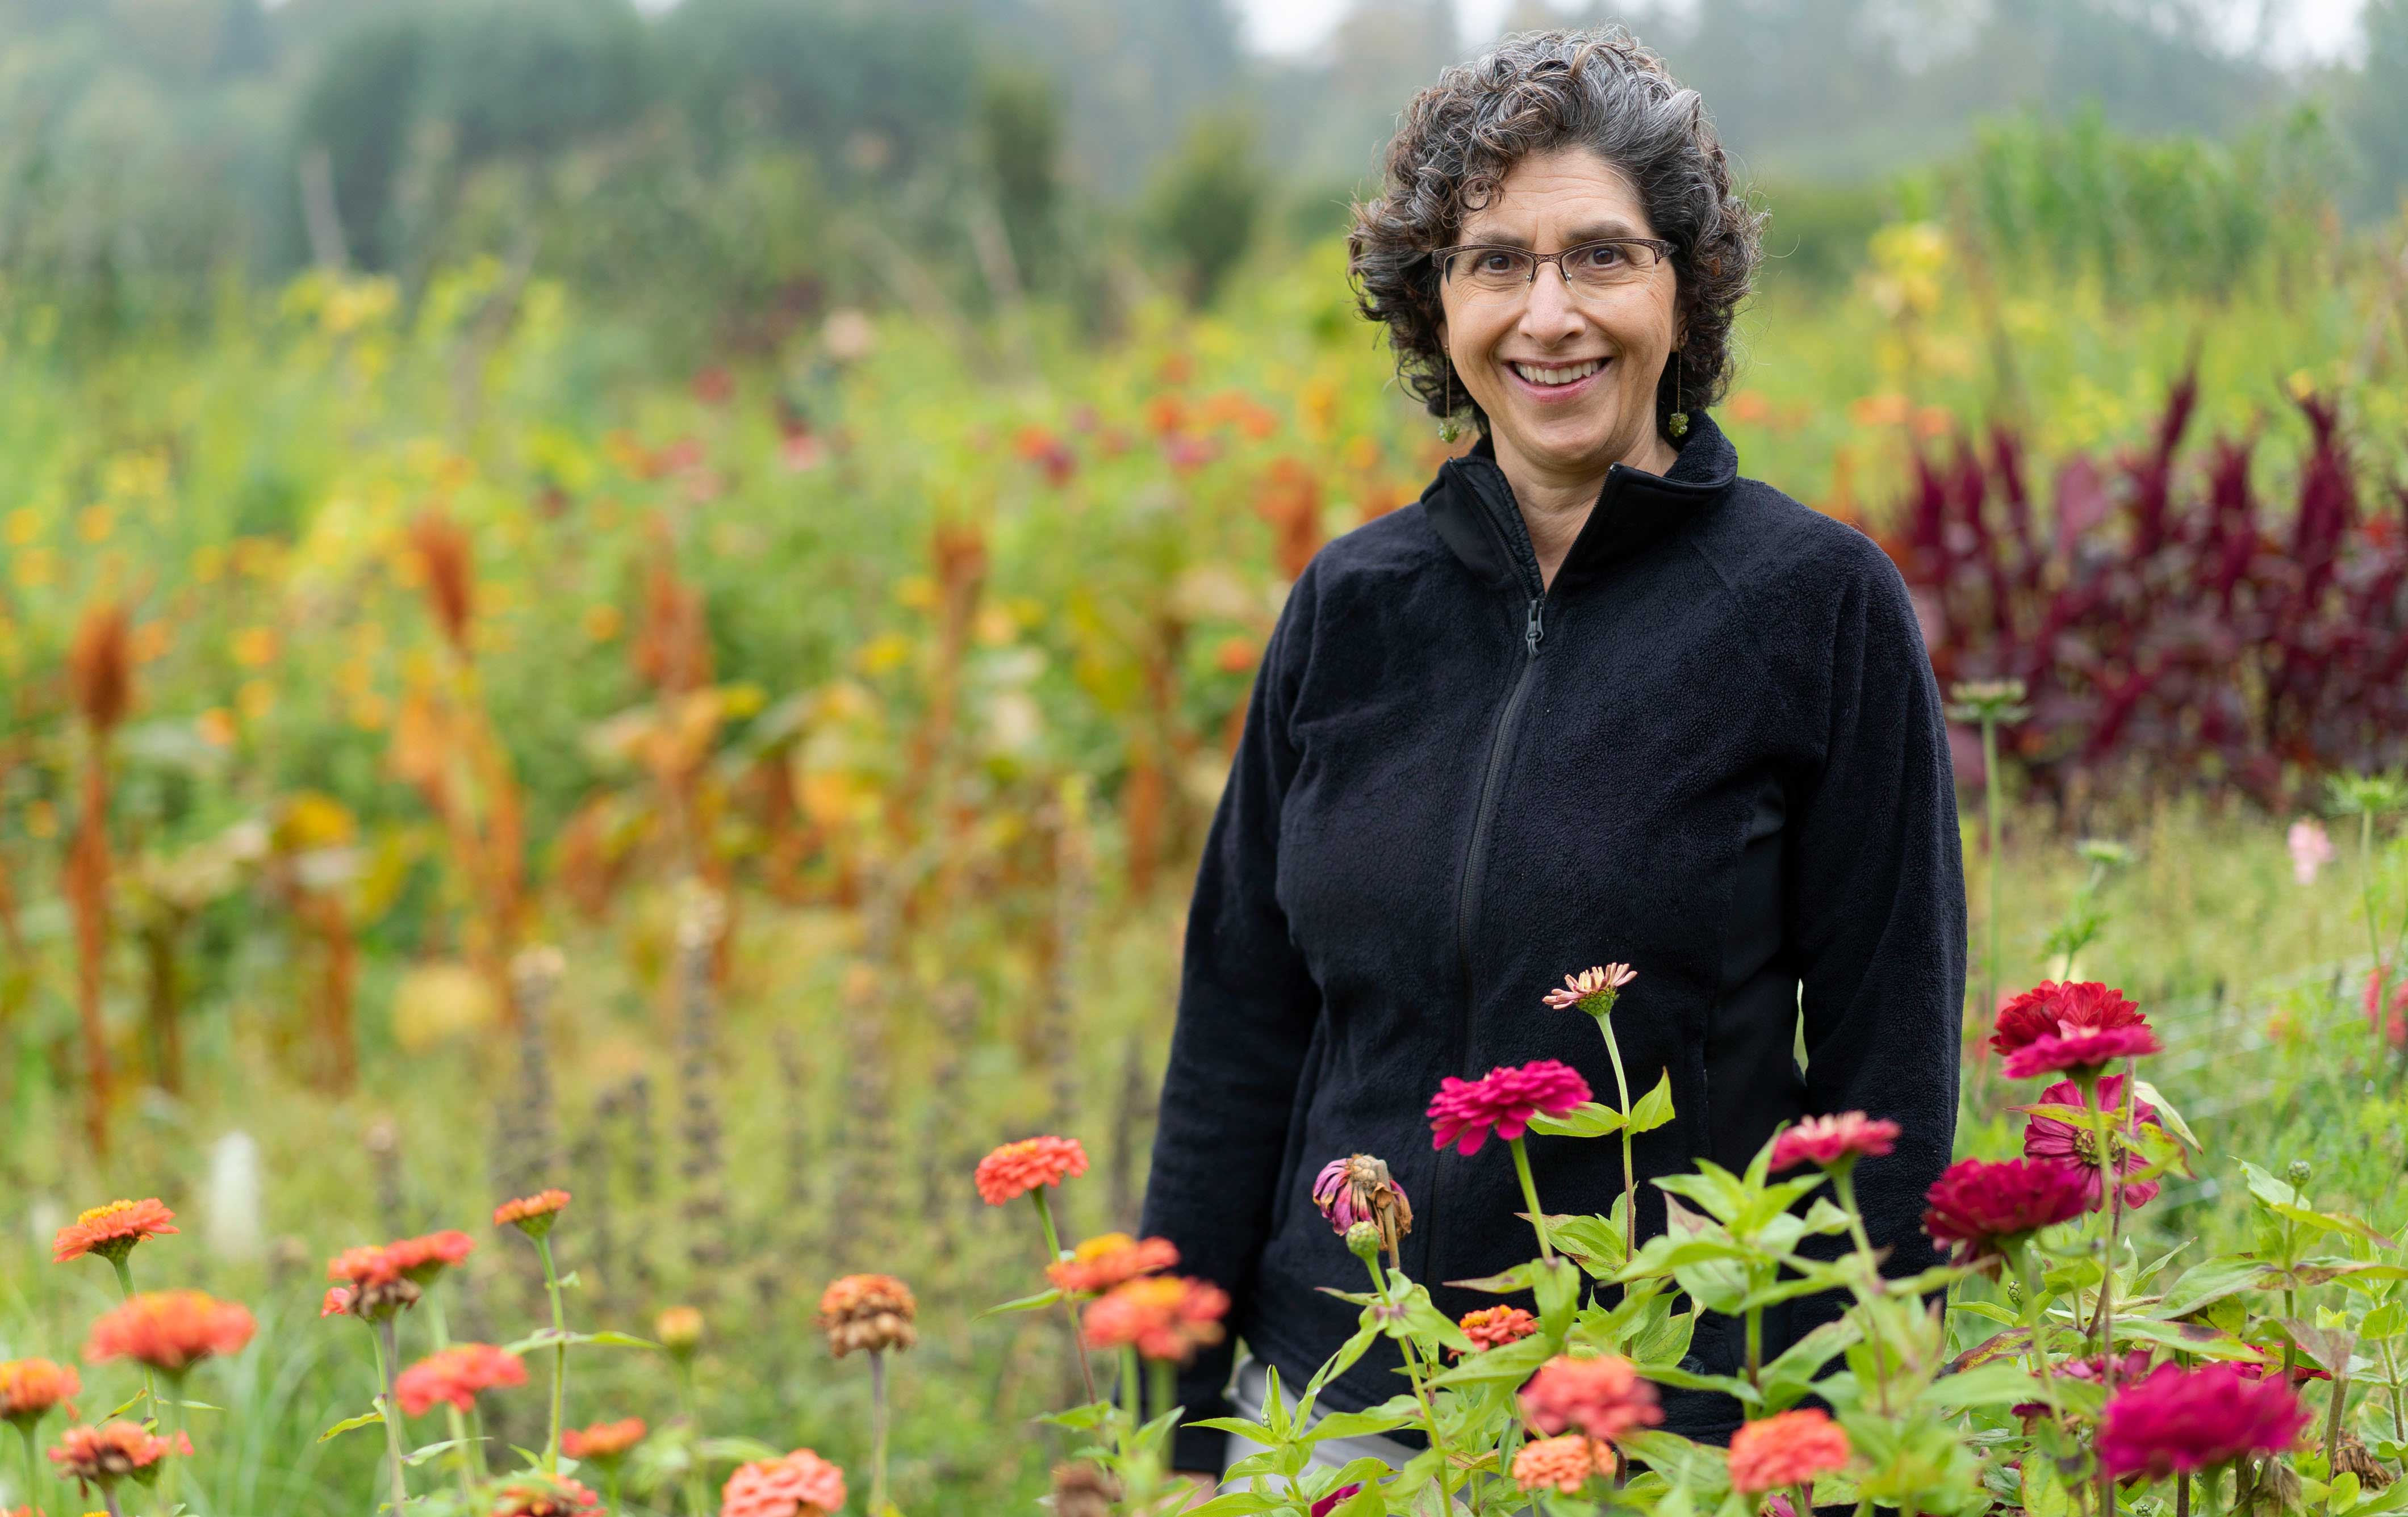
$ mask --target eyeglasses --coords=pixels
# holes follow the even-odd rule
[[[1547,255],[1502,244],[1472,244],[1437,250],[1429,255],[1438,263],[1443,281],[1462,280],[1468,288],[1482,293],[1507,293],[1533,285],[1539,265],[1555,262],[1569,289],[1586,291],[1603,291],[1643,278],[1673,251],[1670,242],[1646,238],[1611,238],[1585,242]]]

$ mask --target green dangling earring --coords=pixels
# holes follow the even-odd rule
[[[1451,446],[1457,442],[1463,434],[1463,428],[1455,414],[1452,400],[1452,367],[1449,364],[1446,375],[1446,409],[1438,428],[1438,436],[1442,443]]]
[[[1676,350],[1671,356],[1675,381],[1675,406],[1667,418],[1667,429],[1670,436],[1676,440],[1684,437],[1689,426],[1689,419],[1681,403],[1680,376],[1680,352]]]

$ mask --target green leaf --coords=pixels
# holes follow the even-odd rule
[[[1538,1266],[1538,1261],[1531,1261],[1493,1276],[1446,1281],[1449,1287],[1498,1295],[1516,1293],[1532,1289]]]
[[[2019,1325],[2019,1318],[2008,1309],[1996,1303],[1977,1300],[1959,1300],[1949,1303],[1949,1310],[1971,1314],[2010,1327]]]
[[[1098,1401],[1067,1409],[1058,1412],[1040,1415],[1036,1421],[1080,1431],[1090,1430],[1102,1424],[1116,1410],[1109,1401]]]
[[[1015,1299],[987,1309],[978,1314],[979,1319],[1008,1313],[1039,1310],[1054,1305],[1063,1297],[1059,1289],[1050,1289],[1037,1295]]]
[[[1383,1434],[1407,1425],[1419,1415],[1419,1407],[1411,1394],[1401,1394],[1382,1404],[1360,1411],[1334,1413],[1321,1419],[1306,1431],[1303,1438],[1314,1441]]]
[[[1918,1394],[1917,1403],[1939,1410],[1963,1410],[1975,1407],[2005,1406],[2044,1400],[2038,1380],[2018,1366],[1993,1361],[1954,1375],[1943,1375]]]
[[[1760,1403],[1761,1397],[1755,1387],[1740,1377],[1700,1374],[1670,1367],[1647,1366],[1641,1367],[1640,1372],[1646,1380],[1679,1388],[1719,1391],[1727,1394],[1751,1406]]]
[[[2119,1338],[2135,1338],[2213,1359],[2249,1361],[2260,1357],[2258,1352],[2229,1333],[2205,1324],[2187,1322],[2165,1322],[2144,1317],[2121,1318],[2114,1324]]]
[[[1582,1104],[1560,1115],[1536,1114],[1528,1123],[1529,1130],[1536,1133],[1576,1138],[1598,1138],[1611,1135],[1622,1127],[1624,1120],[1618,1111],[1594,1100]]]
[[[466,1445],[473,1440],[466,1438],[445,1440],[423,1446],[405,1455],[405,1463],[413,1467],[420,1466],[437,1454]]]
[[[384,1420],[380,1410],[372,1410],[366,1413],[338,1422],[322,1433],[316,1441],[322,1443],[348,1432],[372,1425],[380,1425]]]
[[[1632,1135],[1641,1134],[1663,1126],[1674,1120],[1675,1114],[1670,1084],[1669,1069],[1665,1069],[1656,1087],[1634,1105],[1628,1118],[1628,1130]]]
[[[1430,1384],[1443,1386],[1504,1382],[1519,1385],[1557,1352],[1557,1344],[1545,1334],[1537,1334],[1507,1345],[1465,1356],[1453,1367],[1431,1378]]]
[[[697,1453],[705,1461],[738,1464],[763,1459],[775,1459],[782,1456],[782,1452],[752,1438],[730,1436],[704,1438],[697,1444]],[[532,1463],[537,1456],[529,1455]]]
[[[1718,1495],[1728,1486],[1727,1457],[1723,1450],[1705,1446],[1676,1434],[1652,1428],[1626,1435],[1617,1441],[1631,1454],[1653,1470],[1661,1472],[1669,1483],[1696,1495]]]
[[[597,1345],[659,1351],[663,1348],[659,1343],[614,1330],[602,1330],[583,1337],[581,1341]]]
[[[1534,1273],[1533,1290],[1541,1320],[1548,1335],[1559,1340],[1569,1333],[1579,1301],[1584,1278],[1583,1271],[1568,1262],[1558,1259],[1551,1268],[1542,1263]]]
[[[1187,1426],[1234,1434],[1254,1443],[1268,1446],[1277,1441],[1270,1429],[1264,1424],[1238,1417],[1200,1419],[1186,1424]],[[1055,1421],[1054,1417],[1041,1420]]]
[[[2255,1286],[2264,1265],[2257,1259],[2237,1255],[2213,1257],[2190,1267],[2167,1290],[2150,1314],[2167,1320],[2189,1316],[2221,1299]]]
[[[557,1284],[564,1289],[579,1288],[582,1284],[579,1271],[573,1270],[567,1274],[558,1278]]]

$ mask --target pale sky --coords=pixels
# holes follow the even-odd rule
[[[1325,38],[1352,0],[1235,0],[1251,45],[1258,51],[1290,55],[1307,52]],[[2363,0],[2289,0],[2299,56],[2328,59],[2346,52],[2358,43],[2357,21]],[[1512,0],[1454,0],[1466,45],[1474,45],[1492,36]],[[2246,35],[2247,19],[2257,7],[2244,3],[2228,6],[2242,36]]]

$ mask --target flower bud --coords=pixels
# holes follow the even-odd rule
[[[660,1311],[655,1323],[655,1335],[666,1350],[681,1359],[691,1356],[698,1347],[704,1332],[704,1320],[698,1309],[689,1306],[677,1306]]]
[[[1383,1244],[1379,1225],[1368,1220],[1353,1224],[1343,1235],[1347,1249],[1357,1257],[1369,1261],[1379,1253]]]
[[[2286,1178],[2294,1187],[2306,1184],[2312,1177],[2313,1169],[2309,1162],[2303,1159],[2295,1159],[2287,1166]]]

